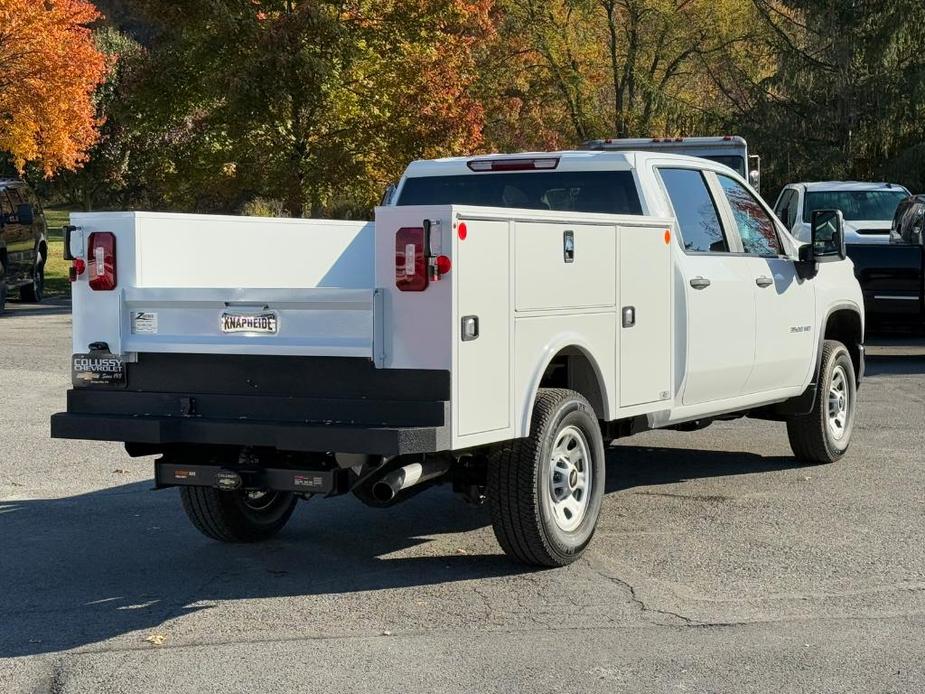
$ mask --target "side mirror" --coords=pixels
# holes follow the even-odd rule
[[[25,203],[17,205],[16,220],[19,224],[30,226],[34,223],[34,209],[31,204]]]
[[[758,190],[760,186],[760,172],[754,169],[749,172],[748,179],[751,186],[756,190]]]
[[[822,260],[828,258],[837,258],[843,260],[847,257],[846,251],[843,224],[843,216],[840,210],[817,210],[812,213],[811,230],[811,246],[814,260]]]

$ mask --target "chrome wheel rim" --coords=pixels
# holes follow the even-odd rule
[[[828,424],[830,432],[835,440],[841,440],[845,435],[847,430],[851,404],[850,399],[850,392],[846,372],[842,366],[836,366],[833,372],[828,393]]]
[[[557,435],[549,461],[550,469],[548,492],[556,525],[562,530],[568,532],[575,530],[581,524],[588,508],[593,480],[590,451],[587,441],[581,430],[574,426],[569,426],[562,429]]]

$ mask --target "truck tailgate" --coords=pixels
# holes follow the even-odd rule
[[[373,359],[380,293],[372,289],[338,289],[334,288],[280,289],[229,288],[223,289],[126,288],[122,295],[122,339],[119,353],[152,352],[364,357]],[[271,313],[277,320],[277,330],[272,334],[258,334],[247,332],[224,332],[221,318],[225,315],[257,315]]]

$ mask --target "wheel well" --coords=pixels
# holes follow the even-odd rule
[[[856,373],[860,373],[860,346],[863,341],[863,335],[860,314],[852,309],[840,309],[829,315],[825,328],[824,339],[838,340],[843,343],[849,351]]]
[[[590,357],[578,347],[568,347],[559,351],[546,368],[540,382],[540,387],[548,387],[567,388],[575,391],[584,396],[592,407],[598,419],[605,419],[606,412],[604,395],[597,368]]]
[[[44,240],[40,242],[38,249],[42,259],[43,263],[47,262],[48,257],[47,246],[46,242]]]

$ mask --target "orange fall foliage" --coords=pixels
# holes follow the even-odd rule
[[[14,165],[21,170],[29,162],[36,162],[48,176],[60,169],[73,169],[86,159],[86,152],[97,139],[98,125],[93,100],[94,91],[106,77],[107,61],[94,44],[88,25],[101,15],[88,0],[0,0],[0,150],[10,153]]]

